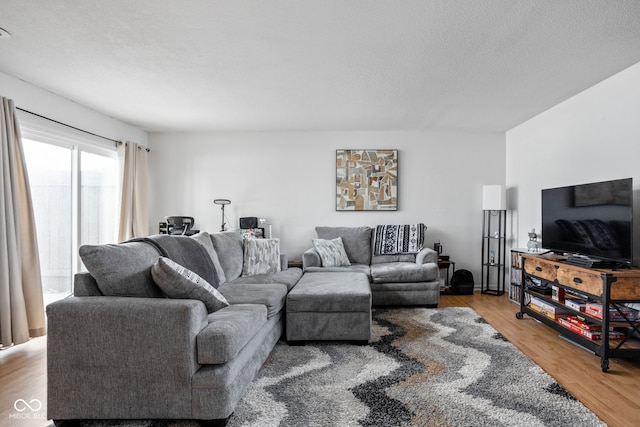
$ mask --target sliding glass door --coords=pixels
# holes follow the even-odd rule
[[[23,145],[29,178],[38,238],[38,243],[45,303],[63,296],[68,295],[71,291],[71,280],[73,272],[72,259],[72,149],[24,139]]]
[[[92,151],[77,144],[56,144],[24,138],[23,144],[32,194],[38,239],[45,304],[66,296],[72,292],[73,275],[82,269],[77,255],[79,245],[86,244],[114,243],[116,239],[117,172],[118,168],[116,155],[105,150]]]

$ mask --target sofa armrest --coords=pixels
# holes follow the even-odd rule
[[[322,267],[321,259],[318,252],[315,248],[311,248],[303,253],[302,257],[303,267],[303,272],[309,267]]]
[[[281,270],[284,271],[288,269],[288,259],[286,255],[281,253],[280,256],[280,262]]]
[[[175,408],[177,413],[189,414],[191,410],[191,378],[200,366],[197,362],[196,337],[207,324],[207,311],[202,301],[181,299],[92,296],[88,297],[70,297],[47,305],[48,328],[47,353],[49,419],[112,418],[125,417],[134,419],[137,415],[148,418],[156,411],[162,416],[163,409],[157,404],[168,396],[173,396],[172,401],[179,402],[185,408]]]
[[[430,248],[423,248],[416,256],[416,263],[419,264],[433,263],[437,263],[438,255],[438,253],[434,250]]]
[[[103,295],[98,286],[96,281],[94,277],[87,272],[82,272],[74,274],[74,296],[101,296]]]

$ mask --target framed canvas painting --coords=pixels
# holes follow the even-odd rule
[[[398,177],[398,150],[373,150],[362,149],[358,150],[338,149],[336,153],[336,211],[397,211]]]

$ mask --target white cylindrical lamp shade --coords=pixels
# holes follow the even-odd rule
[[[483,210],[506,210],[506,191],[504,185],[484,185],[483,188]]]

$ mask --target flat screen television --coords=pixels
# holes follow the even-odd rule
[[[623,179],[546,189],[542,189],[542,247],[553,252],[589,257],[589,258],[623,264],[631,264],[633,255],[633,193],[632,178]]]

